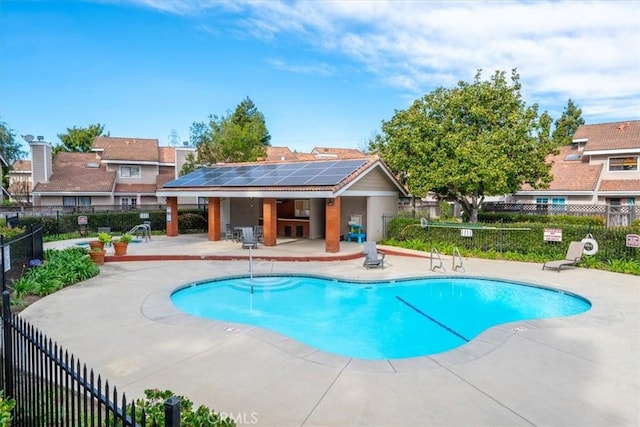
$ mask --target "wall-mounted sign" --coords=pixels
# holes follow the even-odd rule
[[[562,229],[558,229],[546,228],[543,231],[543,237],[544,241],[549,241],[558,242],[562,241]]]
[[[172,221],[172,211],[170,207],[167,207],[166,210],[166,221],[167,223],[171,223]]]
[[[626,237],[626,246],[629,247],[640,248],[640,235],[634,234],[627,234]]]

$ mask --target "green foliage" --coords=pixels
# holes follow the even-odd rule
[[[554,122],[554,130],[552,136],[553,141],[558,145],[570,145],[577,128],[581,125],[585,123],[584,119],[582,117],[582,110],[574,104],[570,98],[567,105],[563,111],[562,116]]]
[[[55,154],[61,151],[70,152],[91,152],[91,150],[95,137],[100,136],[104,136],[104,125],[98,124],[92,124],[85,128],[77,127],[67,128],[67,134],[57,134],[58,138],[62,141],[62,145],[56,145],[53,149],[53,153]]]
[[[180,175],[193,171],[202,165],[213,164],[221,162],[227,163],[256,161],[257,159],[266,155],[265,147],[269,145],[271,137],[268,132],[263,114],[259,112],[251,99],[245,98],[236,108],[233,112],[221,117],[210,115],[208,126],[201,122],[194,122],[191,128],[191,141],[197,148],[197,156],[188,155],[185,164],[180,172]]]
[[[585,256],[581,264],[586,267],[603,269],[631,274],[639,274],[640,253],[638,249],[626,247],[626,234],[638,232],[633,227],[622,227],[610,228],[586,224],[558,223],[516,223],[473,225],[464,226],[472,231],[472,237],[461,236],[461,224],[433,223],[423,229],[418,218],[397,217],[390,221],[387,230],[388,239],[384,243],[411,249],[429,251],[435,247],[441,254],[451,254],[456,246],[463,255],[480,258],[514,260],[540,263],[551,260],[564,258],[570,241],[580,241],[590,232],[599,244],[599,252],[593,256]],[[562,228],[562,242],[545,242],[543,238],[545,228]]]
[[[409,109],[396,111],[391,120],[382,122],[382,131],[370,143],[370,149],[378,154],[408,187],[413,196],[423,196],[432,191],[445,198],[458,200],[470,221],[476,222],[478,209],[486,195],[514,193],[526,182],[535,188],[546,187],[551,180],[550,165],[544,160],[556,150],[550,138],[551,118],[545,113],[539,116],[537,104],[527,107],[521,98],[519,76],[513,69],[510,84],[505,77],[505,72],[497,71],[489,81],[481,81],[481,73],[478,72],[473,83],[459,82],[454,89],[439,88],[415,101]]]
[[[181,414],[180,425],[184,427],[205,427],[209,426],[222,427],[232,427],[237,424],[231,419],[227,417],[222,417],[217,413],[210,409],[202,405],[194,410],[192,402],[183,396],[177,396],[180,400],[180,406]],[[157,425],[161,426],[165,423],[164,402],[175,394],[169,390],[147,389],[145,392],[145,399],[140,399],[135,401],[136,410],[144,410],[147,415],[155,418]],[[130,404],[128,412],[130,412],[131,405]]]
[[[453,217],[453,214],[451,205],[445,200],[441,200],[439,204],[440,210],[440,218],[443,219],[448,219]]]
[[[526,214],[512,213],[478,212],[478,221],[489,223],[501,222],[508,223],[533,223],[556,224],[590,225],[605,226],[605,219],[600,216],[551,215]]]
[[[0,122],[0,153],[9,165],[12,165],[15,161],[26,157],[27,153],[22,149],[22,145],[16,140],[14,131],[4,122]]]
[[[4,236],[6,242],[7,241],[12,240],[21,235],[25,233],[25,228],[19,227],[10,228],[6,226],[0,226],[0,234]]]
[[[99,232],[97,238],[98,240],[106,245],[110,244],[112,241],[112,235],[106,232]]]
[[[200,231],[207,230],[207,220],[203,216],[199,214],[186,212],[179,214],[178,219],[178,227],[180,232],[187,232]]]
[[[123,233],[119,238],[118,241],[124,243],[129,243],[132,241],[132,237],[131,234],[127,233]]]
[[[33,266],[24,272],[21,278],[14,280],[10,286],[13,291],[13,297],[18,301],[28,295],[45,296],[55,292],[64,287],[69,286],[96,276],[99,272],[99,268],[87,256],[87,249],[80,247],[72,247],[63,250],[47,249],[44,254],[45,262]]]
[[[12,416],[12,411],[15,406],[15,399],[5,399],[4,395],[4,391],[0,390],[0,427],[7,427],[11,426]]]

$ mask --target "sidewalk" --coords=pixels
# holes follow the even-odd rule
[[[130,255],[160,256],[179,255],[237,257],[218,261],[205,260],[106,262],[97,277],[47,297],[28,307],[21,315],[133,398],[141,396],[145,388],[168,389],[246,422],[264,426],[466,426],[471,425],[638,426],[640,418],[640,281],[639,277],[571,267],[559,273],[541,269],[541,264],[464,259],[464,273],[451,273],[451,257],[443,257],[447,273],[429,272],[429,259],[387,254],[384,270],[362,268],[361,244],[341,242],[341,253],[355,258],[339,260],[324,252],[324,241],[293,241],[252,251],[254,274],[315,274],[354,280],[372,280],[419,276],[466,276],[508,279],[574,292],[590,300],[593,307],[583,315],[506,324],[492,328],[464,346],[445,353],[411,359],[364,361],[321,352],[281,335],[252,326],[210,321],[186,315],[172,306],[169,296],[177,287],[210,278],[248,273],[248,251],[231,242],[210,242],[201,236],[153,237],[152,242],[130,244]],[[297,262],[294,257],[322,256],[325,261]]]

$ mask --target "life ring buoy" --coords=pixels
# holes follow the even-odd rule
[[[583,249],[583,253],[590,256],[595,255],[598,251],[598,244],[596,240],[590,235],[588,235],[588,236],[580,241],[585,244],[585,248]],[[590,248],[592,249],[587,249],[588,246],[592,247]]]

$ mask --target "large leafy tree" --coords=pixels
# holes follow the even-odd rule
[[[100,136],[108,136],[104,134],[104,125],[100,124],[92,124],[85,128],[79,127],[67,128],[67,133],[59,134],[56,136],[61,140],[62,144],[53,147],[53,152],[56,153],[61,151],[68,152],[90,152],[95,137]]]
[[[585,123],[585,121],[582,117],[582,111],[570,98],[560,118],[555,121],[552,137],[554,141],[557,145],[570,145],[574,134],[579,126]]]
[[[439,88],[417,100],[408,109],[396,111],[391,120],[382,122],[382,132],[374,137],[369,145],[404,182],[414,196],[423,196],[433,191],[442,199],[452,199],[460,202],[469,222],[476,222],[478,209],[486,196],[516,192],[525,182],[537,188],[546,187],[551,180],[550,165],[545,162],[546,156],[554,151],[555,147],[550,137],[551,118],[546,112],[538,116],[538,105],[526,106],[520,94],[521,86],[517,72],[513,70],[509,82],[504,71],[498,71],[487,81],[481,81],[481,70],[477,73],[472,83],[460,82],[453,89]]]
[[[270,143],[271,137],[267,129],[263,114],[259,112],[252,100],[247,97],[237,106],[233,112],[221,117],[210,115],[208,123],[200,122],[193,122],[190,131],[190,143],[197,148],[197,155],[187,155],[185,166],[181,169],[181,174],[191,172],[201,165],[212,164],[220,162],[245,162],[254,161],[266,155],[266,148]]]
[[[21,143],[15,140],[15,132],[5,123],[0,121],[0,153],[10,166],[16,161],[27,156],[27,152],[23,150]]]

